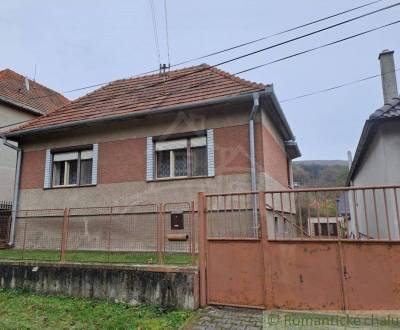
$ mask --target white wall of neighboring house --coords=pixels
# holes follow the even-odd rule
[[[352,181],[352,186],[389,185],[393,185],[400,184],[400,120],[392,120],[380,124],[378,129],[355,174]],[[350,193],[352,228],[353,233],[356,233],[356,211],[358,222],[359,232],[366,235],[368,226],[369,235],[376,238],[378,237],[378,229],[380,238],[387,239],[389,235],[388,230],[388,221],[389,224],[391,239],[399,239],[399,227],[397,221],[397,214],[394,195],[394,190],[391,189],[386,191],[387,217],[385,208],[384,195],[382,190],[375,190],[376,212],[373,200],[373,194],[371,190],[366,191],[365,212],[364,209],[364,200],[362,192],[358,191],[355,196],[356,208],[354,208],[353,200],[354,196]],[[397,195],[398,203],[400,203],[400,191],[397,191]]]
[[[2,141],[0,141],[0,200],[8,201],[12,200],[14,185],[15,170],[16,162],[16,151],[8,147],[4,146]],[[0,127],[16,124],[37,117],[33,114],[13,107],[9,105],[4,103],[0,103]],[[0,134],[4,131],[8,130],[14,126],[4,128],[0,128]]]

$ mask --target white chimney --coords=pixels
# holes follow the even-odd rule
[[[380,61],[382,85],[384,100],[385,104],[395,97],[398,97],[398,91],[397,86],[395,66],[394,59],[394,51],[385,50],[380,53],[378,58]]]

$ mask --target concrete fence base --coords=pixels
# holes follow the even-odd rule
[[[160,306],[187,309],[196,309],[198,305],[198,270],[194,267],[145,266],[122,266],[97,264],[93,265],[79,264],[60,264],[29,262],[0,262],[0,288],[12,288],[25,289],[35,292],[52,295],[62,295],[78,297],[105,299],[133,304],[155,304]]]

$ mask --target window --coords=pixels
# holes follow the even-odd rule
[[[207,176],[207,155],[206,136],[196,137],[164,141],[155,142],[156,162],[156,174],[159,179],[165,178],[182,177]]]
[[[91,150],[84,150],[53,153],[52,187],[71,186],[79,186],[92,184],[93,151]]]
[[[328,227],[329,229],[329,236],[337,236],[337,228],[335,223],[323,223],[317,224],[319,223],[314,223],[314,230],[315,236],[328,236]],[[320,228],[321,230],[318,229]]]

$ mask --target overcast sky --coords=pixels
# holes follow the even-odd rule
[[[56,1],[50,0],[0,0],[0,32],[1,36],[0,69],[9,68],[33,78],[35,63],[37,67],[36,80],[47,86],[61,92],[80,87],[127,77],[157,68],[158,64],[149,0],[121,0],[117,1],[81,0]],[[273,1],[257,0],[238,1],[218,0],[187,1],[167,0],[171,63],[175,63],[273,33],[366,3],[372,0],[302,0],[298,1],[288,0]],[[369,115],[383,104],[380,77],[331,92],[283,103],[282,107],[297,138],[304,159],[345,159],[347,149],[354,152],[364,123]],[[385,49],[395,50],[395,60],[400,68],[400,23],[391,27],[314,52],[240,75],[245,79],[265,83],[273,83],[278,98],[282,100],[379,73],[378,53]],[[295,42],[220,67],[232,73],[338,39],[397,20],[400,16],[400,6],[389,10]],[[213,64],[296,36],[396,2],[386,0],[370,7],[297,31],[201,61]],[[162,62],[167,62],[164,17],[164,0],[154,0],[155,3]],[[91,90],[64,94],[69,98],[73,99]]]

